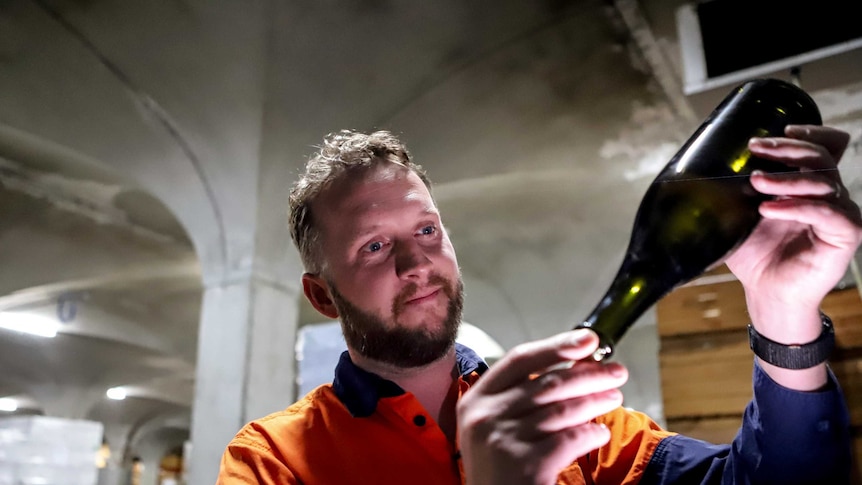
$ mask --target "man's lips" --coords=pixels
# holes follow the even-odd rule
[[[437,296],[437,295],[441,290],[441,288],[436,288],[432,290],[424,292],[407,300],[405,303],[408,304],[417,304],[425,302],[430,300]]]

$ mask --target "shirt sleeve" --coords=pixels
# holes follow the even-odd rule
[[[228,446],[222,457],[220,469],[216,485],[296,485],[300,483],[284,463],[278,460],[272,450],[258,443],[235,438]]]
[[[608,443],[579,459],[577,464],[584,473],[584,479],[587,484],[635,484],[640,482],[647,466],[660,444],[676,434],[663,429],[644,413],[622,407],[599,417],[596,421],[607,426],[611,433],[611,439]],[[567,483],[579,483],[577,480]]]
[[[843,395],[833,374],[829,371],[829,382],[824,389],[814,392],[795,391],[778,385],[755,363],[753,380],[755,396],[745,409],[742,426],[731,445],[716,445],[679,435],[666,438],[656,448],[644,474],[641,485],[700,484],[782,484],[833,484],[849,483],[851,472],[851,451],[849,415]]]

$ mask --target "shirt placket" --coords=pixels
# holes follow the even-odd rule
[[[456,445],[450,442],[441,429],[435,419],[431,417],[415,396],[408,392],[400,396],[390,398],[392,406],[390,408],[398,420],[416,436],[416,442],[422,444],[425,451],[429,456],[429,460],[442,466],[448,466],[454,476],[463,477],[460,462],[460,458]],[[462,477],[458,483],[463,483]]]

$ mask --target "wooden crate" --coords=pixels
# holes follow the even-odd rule
[[[666,296],[656,306],[658,330],[661,348],[659,359],[665,416],[669,430],[715,443],[729,443],[735,436],[742,421],[742,412],[752,396],[751,382],[753,355],[749,348],[746,327],[750,321],[746,310],[744,293],[740,283],[722,266]],[[835,325],[837,349],[829,363],[845,393],[854,429],[854,453],[857,457],[854,484],[862,485],[862,422],[862,299],[856,288],[832,291],[825,299],[821,308],[832,318]]]
[[[656,307],[659,337],[668,337],[684,335],[693,335],[745,328],[749,321],[742,286],[736,280],[706,284],[683,286],[672,292],[660,301]]]
[[[662,340],[659,359],[665,418],[670,419],[721,416],[731,416],[740,414],[752,396],[751,381],[753,357],[748,345],[747,334],[739,332],[731,334],[726,333],[691,336],[685,339],[673,339],[670,343]]]

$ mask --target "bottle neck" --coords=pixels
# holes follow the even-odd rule
[[[639,317],[672,288],[675,280],[667,274],[670,268],[641,260],[636,260],[628,254],[611,286],[595,308],[578,328],[589,328],[596,332],[600,340],[599,349],[592,355],[597,362],[613,355],[614,346]]]

